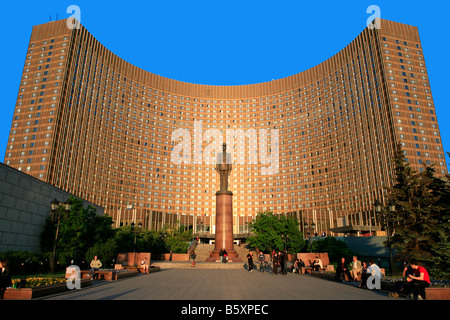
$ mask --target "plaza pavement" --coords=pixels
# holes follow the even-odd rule
[[[148,274],[142,274],[132,277],[110,282],[102,281],[95,281],[93,286],[44,298],[43,300],[190,300],[204,301],[209,300],[282,300],[286,301],[293,300],[398,300],[388,297],[386,292],[358,288],[353,285],[331,281],[311,276],[288,273],[287,275],[274,275],[268,272],[263,273],[256,269],[249,273],[245,268],[223,269],[208,269],[199,267],[164,269],[160,271]]]

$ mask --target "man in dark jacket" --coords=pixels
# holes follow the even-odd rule
[[[279,264],[281,269],[280,273],[284,275],[285,273],[285,256],[284,252],[281,252],[280,250],[279,255]]]
[[[337,281],[341,281],[341,274],[343,277],[342,281],[345,281],[345,275],[347,275],[347,277],[350,281],[351,277],[350,273],[349,271],[347,261],[346,263],[345,258],[341,258],[341,260],[342,261],[338,262],[336,272],[336,279]]]
[[[272,274],[278,274],[278,258],[279,260],[278,254],[274,251],[273,250],[272,257],[273,269]]]
[[[251,251],[247,254],[248,264],[248,270],[250,273],[253,269],[253,255]]]

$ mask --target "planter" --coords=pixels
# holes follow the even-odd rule
[[[310,271],[311,276],[313,276],[328,280],[332,281],[336,281],[336,273],[328,272]]]
[[[58,283],[60,284],[55,284],[38,287],[18,289],[6,289],[4,296],[4,300],[29,300],[46,296],[60,293],[72,290],[68,288],[66,283]],[[87,287],[92,285],[92,281],[90,280],[81,280],[81,288]]]
[[[429,300],[450,300],[450,288],[426,288],[425,291],[426,299]]]
[[[112,281],[127,277],[132,276],[138,275],[140,273],[137,267],[127,267],[122,269],[116,270],[109,270],[97,271],[95,274],[95,279],[97,280]],[[83,279],[88,279],[90,271],[80,271],[82,280]]]
[[[96,274],[96,279],[101,280],[111,281],[114,280],[114,272],[112,271],[97,271]],[[80,271],[81,279],[89,279],[89,275],[90,271]],[[66,276],[67,278],[67,275]]]
[[[156,255],[152,256],[153,260],[168,261],[189,261],[190,259],[190,255],[188,254],[162,254],[160,255]]]
[[[389,281],[385,281],[381,280],[381,290],[385,291],[394,292],[395,292],[395,282]]]

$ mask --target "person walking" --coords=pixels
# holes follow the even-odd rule
[[[251,251],[247,254],[248,264],[248,270],[250,273],[253,269],[253,255]]]
[[[272,257],[273,269],[272,274],[273,274],[277,275],[278,273],[278,254],[274,251],[273,250]]]
[[[265,256],[263,252],[260,252],[258,259],[260,264],[260,272],[264,272]]]
[[[193,267],[197,266],[195,265],[197,254],[196,256],[195,251],[192,251],[191,254],[191,259],[193,262],[192,267]]]
[[[278,257],[278,264],[280,267],[280,273],[283,274],[284,274],[284,253],[280,251],[279,250]]]

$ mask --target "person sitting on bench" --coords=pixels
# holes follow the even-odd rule
[[[315,260],[313,264],[313,267],[315,271],[320,271],[318,270],[323,269],[323,265],[321,259],[318,259],[320,258],[316,256]]]
[[[95,272],[100,270],[99,269],[102,267],[102,264],[100,260],[99,261],[97,256],[96,255],[92,261],[91,261],[90,265],[91,269],[90,274],[91,279],[94,279],[94,277],[97,277],[98,279],[98,275],[95,276]]]
[[[346,263],[345,258],[341,258],[341,261],[337,264],[336,275],[336,279],[337,281],[341,281],[341,274],[342,276],[343,274],[343,278],[342,282],[346,280],[345,276],[347,276],[347,280],[351,281],[351,276],[349,271],[348,268],[347,261]]]

